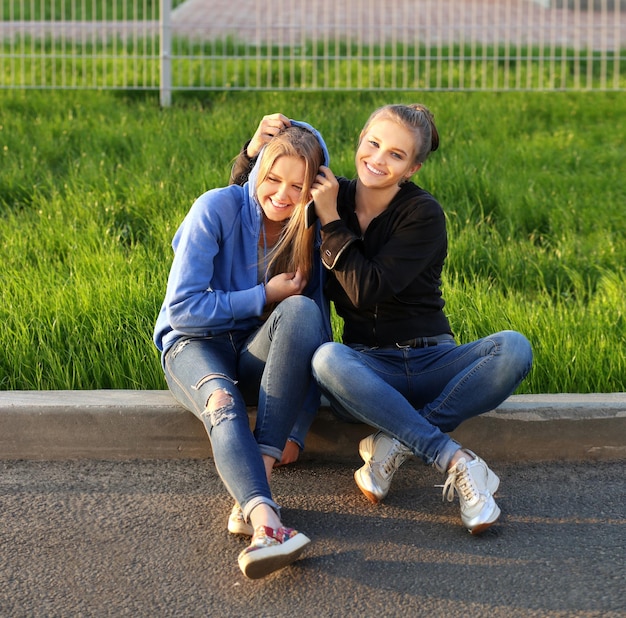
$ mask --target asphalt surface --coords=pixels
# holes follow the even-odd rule
[[[626,495],[622,462],[489,462],[502,479],[497,499],[503,513],[500,521],[479,537],[473,537],[461,526],[457,503],[442,502],[439,474],[413,459],[399,469],[385,503],[374,507],[361,496],[351,479],[359,457],[352,462],[308,461],[275,471],[273,482],[274,497],[283,505],[283,522],[304,531],[313,541],[299,562],[261,581],[247,581],[238,569],[236,557],[247,541],[226,533],[226,520],[232,504],[216,473],[211,459],[119,461],[0,461],[0,617],[107,616],[376,616],[603,617],[626,616],[624,561],[626,545]]]

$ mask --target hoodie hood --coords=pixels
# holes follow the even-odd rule
[[[324,160],[323,165],[330,168],[330,156],[326,145],[322,136],[318,130],[306,122],[290,119],[291,125],[301,127],[308,130],[316,137],[322,148]],[[259,168],[265,147],[260,152],[253,168],[248,177],[248,192],[251,199],[256,203],[256,187]]]

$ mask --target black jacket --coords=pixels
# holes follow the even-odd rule
[[[356,343],[372,346],[382,346],[415,338],[451,333],[449,322],[443,312],[444,302],[441,293],[441,274],[447,251],[447,240],[445,216],[440,205],[432,195],[411,182],[404,184],[385,211],[372,220],[363,236],[355,212],[356,181],[339,178],[338,208],[341,220],[332,222],[323,227],[321,253],[324,264],[331,272],[326,288],[328,296],[344,321],[343,343]]]

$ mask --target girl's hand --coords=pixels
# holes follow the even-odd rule
[[[290,121],[287,117],[280,113],[276,113],[263,117],[256,131],[247,147],[246,152],[249,158],[253,158],[257,156],[263,147],[267,143],[282,130],[287,127],[291,126]]]
[[[265,284],[266,298],[266,304],[278,303],[290,296],[294,295],[301,294],[307,285],[307,281],[299,270],[294,273],[282,273],[274,276]]]
[[[311,188],[311,194],[315,204],[315,209],[322,226],[330,222],[340,218],[337,211],[337,198],[339,187],[338,181],[330,169],[325,166],[321,166],[320,171],[315,180]]]
[[[300,452],[300,448],[297,443],[290,440],[288,440],[283,451],[282,456],[280,461],[276,461],[273,467],[278,467],[296,462],[299,456]]]

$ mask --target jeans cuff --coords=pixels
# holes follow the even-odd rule
[[[281,460],[282,456],[282,450],[272,446],[267,445],[259,444],[259,448],[262,455],[266,455],[271,457],[279,461]]]
[[[450,463],[456,451],[462,448],[460,444],[450,438],[444,447],[439,452],[433,463],[434,466],[439,472],[446,473]]]
[[[245,506],[242,506],[242,510],[246,521],[249,522],[249,517],[252,511],[255,508],[260,505],[265,504],[271,507],[277,514],[279,518],[281,517],[280,508],[274,501],[270,499],[263,496],[259,496],[247,502]]]

